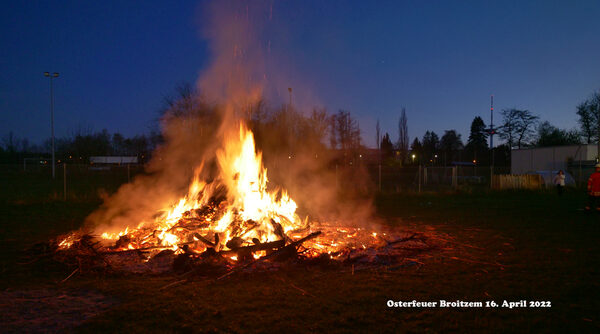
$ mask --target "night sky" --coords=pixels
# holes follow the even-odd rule
[[[495,110],[513,107],[529,110],[555,125],[569,129],[577,127],[575,106],[600,88],[600,2],[595,0],[570,2],[545,1],[266,1],[266,7],[272,7],[272,18],[267,25],[279,76],[287,79],[290,83],[273,89],[282,93],[269,98],[274,106],[287,100],[287,87],[294,88],[294,103],[304,108],[319,104],[331,111],[350,110],[360,122],[365,144],[375,146],[375,122],[379,118],[383,128],[396,140],[398,118],[402,107],[406,107],[410,140],[430,129],[442,136],[444,130],[457,129],[466,143],[471,120],[479,114],[488,124],[490,95],[494,94]],[[60,76],[55,82],[56,136],[67,136],[81,129],[117,131],[129,136],[148,132],[156,122],[164,97],[173,93],[177,85],[183,82],[195,83],[211,57],[201,34],[203,5],[201,1],[100,1],[22,1],[3,5],[0,17],[0,137],[12,131],[18,136],[40,144],[49,134],[49,80],[42,75],[44,71],[59,72]]]

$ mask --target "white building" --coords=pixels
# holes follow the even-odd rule
[[[137,164],[138,160],[137,156],[93,156],[89,158],[91,164]]]
[[[547,171],[555,171],[559,170],[568,171],[569,162],[571,162],[570,167],[574,170],[570,171],[578,182],[587,179],[588,169],[595,164],[598,154],[598,148],[597,144],[559,146],[535,148],[515,149],[511,150],[511,174],[523,174]]]

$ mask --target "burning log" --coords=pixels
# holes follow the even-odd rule
[[[416,239],[417,233],[414,233],[408,237],[402,238],[400,238],[396,240],[389,242],[387,242],[388,247],[389,246],[403,242]]]
[[[219,251],[221,247],[220,242],[220,238],[218,233],[215,233],[214,235],[214,239],[215,251]]]
[[[291,243],[283,248],[277,252],[276,259],[280,261],[284,261],[288,259],[293,258],[297,256],[297,247],[301,245],[305,242],[318,236],[323,232],[318,231],[310,234],[298,240]]]
[[[321,230],[310,234],[309,235],[287,245],[272,253],[267,255],[241,266],[236,267],[231,270],[225,274],[217,278],[217,281],[227,277],[233,273],[265,260],[279,256],[293,249],[296,252],[296,247],[300,245],[304,242],[311,239],[316,237],[321,234]],[[252,245],[248,247],[253,247]],[[281,241],[286,242],[281,240]]]
[[[285,240],[277,240],[277,241],[261,243],[249,246],[238,247],[234,249],[220,251],[219,254],[223,254],[242,253],[250,252],[251,253],[264,250],[272,250],[281,248],[285,246]]]
[[[243,246],[244,241],[242,238],[238,237],[233,237],[233,238],[226,242],[226,245],[229,249],[234,250],[238,249],[239,248]]]
[[[279,238],[284,240],[288,242],[289,238],[284,232],[282,225],[278,223],[273,219],[271,217],[270,221],[274,229],[274,234],[278,236]]]
[[[178,229],[186,229],[184,230],[198,229],[205,228],[210,226],[210,223],[207,222],[199,218],[181,218],[178,222],[169,229],[168,230],[169,232]]]
[[[247,234],[255,229],[261,225],[257,222],[251,219],[248,219],[244,224],[244,230],[241,232],[240,233],[241,236],[243,236]]]
[[[215,244],[202,236],[198,233],[194,233],[193,236],[208,246],[214,248],[215,246]]]
[[[302,244],[303,243],[318,236],[323,232],[320,231],[316,231],[294,242],[287,246],[291,246],[295,247]]]

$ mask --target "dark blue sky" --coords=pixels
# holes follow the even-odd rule
[[[594,0],[570,2],[546,1],[273,1],[273,18],[267,28],[271,37],[280,80],[289,84],[273,88],[287,93],[287,85],[294,88],[295,103],[307,107],[318,103],[331,110],[348,109],[359,119],[366,145],[374,146],[375,121],[380,118],[383,129],[397,139],[397,122],[401,108],[406,107],[411,140],[428,129],[443,135],[443,130],[457,129],[466,141],[471,120],[478,115],[489,123],[489,96],[494,93],[496,110],[513,107],[528,109],[561,128],[576,128],[575,106],[600,87],[600,2]],[[119,131],[127,135],[147,132],[156,119],[165,95],[172,94],[176,85],[185,81],[194,83],[209,63],[208,47],[199,32],[202,25],[202,4],[197,1],[145,1],[136,3],[124,1],[85,2],[81,1],[36,2],[5,5],[0,17],[0,136],[12,131],[37,143],[49,136],[49,83],[43,71],[60,71],[55,87],[57,136],[65,136],[80,129]]]

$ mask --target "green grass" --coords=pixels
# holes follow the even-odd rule
[[[251,274],[236,274],[222,281],[200,279],[165,290],[159,289],[177,278],[169,276],[95,275],[77,275],[64,283],[57,283],[70,273],[69,269],[46,260],[32,265],[19,265],[19,256],[26,247],[77,227],[101,202],[93,195],[65,202],[51,198],[54,185],[39,180],[39,190],[7,190],[35,186],[20,178],[4,179],[0,209],[3,218],[0,233],[2,270],[1,289],[91,289],[110,296],[117,302],[111,309],[85,322],[78,330],[84,332],[347,332],[472,332],[476,331],[519,332],[597,332],[600,326],[599,251],[600,214],[584,214],[585,194],[572,190],[559,199],[554,192],[487,192],[409,195],[385,194],[375,198],[378,216],[390,225],[448,235],[445,250],[431,252],[419,259],[425,264],[392,270],[384,267],[352,273],[347,267],[292,266],[276,272],[259,272]],[[437,301],[441,299],[473,301],[534,300],[552,301],[552,309],[490,309],[412,309],[388,308],[385,302],[389,300]]]

